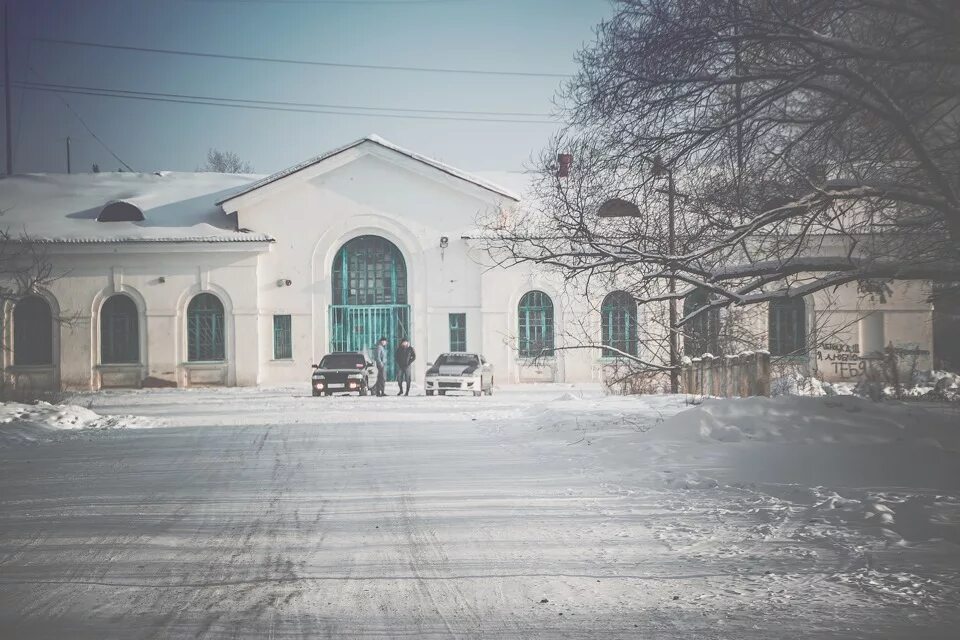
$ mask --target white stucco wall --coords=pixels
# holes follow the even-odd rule
[[[223,244],[219,245],[68,245],[49,248],[47,259],[57,277],[43,293],[55,306],[59,319],[54,325],[54,360],[59,387],[70,389],[98,388],[104,383],[103,372],[121,373],[138,382],[153,377],[155,383],[187,385],[190,379],[186,353],[186,307],[193,295],[200,292],[214,293],[225,306],[226,361],[221,365],[207,367],[219,373],[226,384],[252,385],[257,383],[256,344],[257,293],[256,286],[257,251],[265,251],[267,247]],[[139,311],[140,365],[100,365],[99,313],[104,301],[115,293],[124,293],[133,299]],[[5,350],[5,366],[11,370],[12,354]],[[12,308],[7,308],[6,318],[12,317]]]

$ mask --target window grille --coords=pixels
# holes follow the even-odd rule
[[[718,309],[712,309],[699,314],[686,323],[681,329],[684,335],[684,354],[691,357],[698,357],[707,353],[714,355],[721,355],[720,338],[720,318]],[[686,317],[698,309],[708,304],[709,298],[706,290],[698,289],[691,293],[685,298],[683,306],[683,316]]]
[[[450,350],[454,352],[462,352],[467,350],[466,335],[466,313],[450,313],[449,318]]]
[[[292,359],[292,323],[290,315],[273,315],[274,337],[274,359],[279,360],[288,359]]]
[[[193,362],[216,361],[223,361],[225,357],[224,344],[224,312],[223,305],[217,297],[208,293],[201,293],[192,299],[188,307],[187,316],[188,344],[188,361]]]
[[[635,300],[628,292],[618,291],[607,295],[601,306],[601,328],[603,349],[602,353],[603,357],[618,357],[624,354],[636,356],[638,347],[637,305]]]

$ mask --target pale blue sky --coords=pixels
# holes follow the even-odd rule
[[[593,27],[613,12],[609,0],[402,0],[323,2],[307,0],[14,0],[9,3],[12,32],[12,73],[14,80],[138,91],[323,104],[503,112],[550,113],[560,77],[514,77],[335,68],[214,59],[80,47],[35,40],[48,38],[238,55],[380,65],[504,70],[567,74],[574,70],[573,55],[593,37]],[[203,162],[208,147],[233,150],[266,174],[370,133],[469,170],[517,170],[543,146],[557,125],[406,119],[369,116],[274,112],[61,94],[102,140],[136,170],[193,170]],[[88,171],[94,161],[104,170],[116,170],[119,165],[85,130],[56,94],[13,89],[15,172],[65,172],[65,137],[72,137],[74,171]]]

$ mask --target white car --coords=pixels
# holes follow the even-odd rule
[[[435,394],[442,395],[453,391],[472,392],[474,396],[481,396],[484,392],[492,396],[494,381],[492,365],[480,354],[464,352],[442,353],[434,363],[429,363],[425,378],[426,395],[431,396]]]

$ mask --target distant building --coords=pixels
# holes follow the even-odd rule
[[[265,178],[207,173],[21,175],[0,180],[0,223],[41,243],[60,278],[47,289],[3,308],[3,368],[8,385],[46,389],[157,385],[185,386],[304,383],[312,364],[330,350],[370,350],[382,334],[394,345],[404,336],[411,338],[423,364],[447,350],[482,351],[494,365],[496,382],[596,380],[615,353],[608,349],[562,349],[579,333],[596,333],[592,339],[632,354],[644,351],[637,328],[645,319],[628,293],[599,291],[597,301],[569,299],[558,279],[529,267],[494,268],[470,236],[480,216],[516,210],[521,200],[523,176],[515,175],[517,192],[370,136]],[[790,357],[834,380],[856,377],[864,349],[890,343],[928,358],[932,348],[931,309],[925,285],[898,283],[884,301],[872,301],[852,288],[752,312],[754,322],[776,356]],[[827,314],[838,323],[837,341],[827,350],[806,350],[809,328]],[[695,342],[688,338],[688,351],[710,349],[711,320],[705,315]]]

